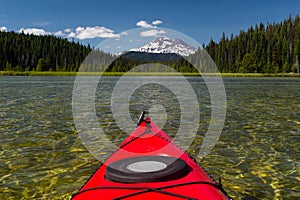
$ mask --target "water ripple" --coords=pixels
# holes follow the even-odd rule
[[[0,184],[1,188],[0,199],[69,199],[71,194],[77,191],[98,166],[100,163],[88,153],[78,137],[73,123],[71,99],[74,77],[0,77],[1,90],[0,95]],[[222,177],[223,184],[232,196],[239,199],[245,195],[251,196],[261,199],[300,199],[300,163],[299,159],[300,145],[300,80],[291,78],[224,78],[227,96],[227,117],[220,140],[211,153],[203,159],[196,158],[215,178]],[[167,112],[167,120],[163,129],[173,137],[180,124],[177,100],[163,88],[156,87],[150,88],[137,90],[130,100],[131,117],[134,119],[145,105],[155,102],[157,95],[160,99],[159,103],[163,105]],[[96,96],[96,107],[99,124],[112,142],[117,145],[127,136],[117,127],[110,110],[110,92],[116,81],[117,77],[105,77],[101,80],[106,84],[100,84]],[[198,153],[210,121],[210,99],[206,86],[200,78],[188,78],[197,94],[200,105],[200,128],[188,152],[196,157]],[[112,149],[104,144],[99,149],[105,158]],[[179,145],[184,143],[190,138],[180,138]],[[153,95],[149,100],[149,92]]]

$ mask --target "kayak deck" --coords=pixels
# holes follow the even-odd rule
[[[119,200],[124,199],[128,200],[141,199],[167,199],[172,200],[181,199],[231,199],[222,188],[222,185],[214,181],[214,179],[185,152],[176,145],[173,140],[150,120],[150,118],[141,121],[136,130],[122,142],[118,148],[96,171],[77,193],[73,195],[72,200],[85,199],[110,199]]]

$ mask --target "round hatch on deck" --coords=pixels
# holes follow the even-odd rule
[[[132,183],[151,182],[161,182],[173,180],[181,178],[187,175],[191,170],[185,161],[179,158],[162,156],[140,156],[138,157],[134,157],[121,160],[115,162],[107,166],[106,171],[106,178],[111,181],[118,182]]]

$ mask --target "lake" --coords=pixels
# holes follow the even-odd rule
[[[260,199],[300,199],[300,147],[300,78],[223,78],[227,99],[226,105],[227,110],[225,123],[219,141],[209,155],[202,159],[197,156],[210,121],[211,108],[209,94],[205,84],[200,77],[188,77],[187,79],[195,91],[200,107],[200,120],[198,132],[193,142],[187,150],[211,174],[216,178],[221,177],[225,189],[235,199],[240,199],[246,195]],[[78,190],[101,163],[89,153],[81,142],[74,124],[72,110],[72,94],[75,77],[26,77],[0,76],[0,184],[1,188],[0,199],[70,199],[71,195]],[[180,103],[168,88],[153,84],[148,84],[135,91],[129,101],[130,117],[135,120],[143,107],[158,104],[163,106],[167,114],[166,120],[162,125],[164,130],[174,136],[180,124],[179,120],[180,116]],[[111,92],[120,77],[102,77],[96,93],[96,115],[100,126],[113,144],[117,145],[127,136],[119,128],[114,120],[111,108]],[[104,158],[113,150],[104,144],[99,147]],[[151,77],[155,79],[166,79],[176,82],[176,77]],[[184,144],[185,138],[177,142]]]

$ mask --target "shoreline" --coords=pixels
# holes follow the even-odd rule
[[[98,72],[54,72],[48,71],[42,72],[28,71],[24,72],[10,71],[0,71],[0,76],[124,76],[122,75],[131,76],[178,76],[178,73],[177,75],[171,72],[147,72],[149,73],[141,72],[132,72],[128,73],[124,72],[104,72],[106,73]],[[294,73],[279,73],[275,74],[259,73],[202,73],[201,76],[212,76],[233,77],[300,77],[300,74]],[[180,73],[184,76],[200,76],[200,75],[199,73]]]

